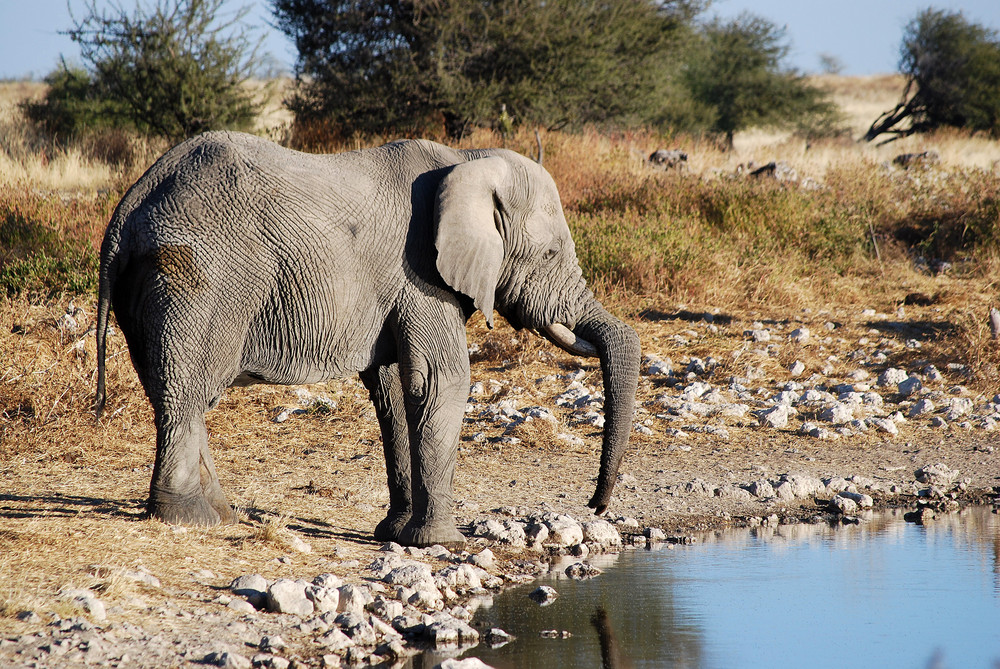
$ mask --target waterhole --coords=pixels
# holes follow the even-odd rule
[[[882,514],[858,525],[837,526],[804,524],[718,532],[698,536],[691,545],[665,545],[649,550],[638,549],[590,560],[604,572],[592,580],[574,581],[563,573],[569,562],[559,563],[541,581],[504,592],[473,619],[481,632],[497,626],[517,638],[496,649],[484,643],[459,655],[478,658],[495,668],[626,667],[726,668],[733,667],[823,667],[1000,668],[1000,516],[983,507],[938,517],[921,525],[904,521],[902,512]],[[551,605],[539,606],[526,596],[541,584],[551,586],[560,594]],[[437,652],[416,659],[414,666],[432,667],[445,656]]]

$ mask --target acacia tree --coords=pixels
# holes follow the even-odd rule
[[[760,126],[794,126],[801,118],[820,126],[831,123],[835,116],[835,109],[825,93],[807,83],[803,75],[782,65],[789,51],[784,31],[764,18],[746,12],[731,21],[712,20],[703,27],[700,47],[687,62],[685,80],[694,100],[713,111],[708,130],[722,134],[727,147],[732,148],[735,133],[746,128]]]
[[[655,118],[677,65],[684,33],[704,3],[700,0],[626,0],[610,3],[593,0],[425,0],[421,1],[271,0],[277,26],[295,42],[299,54],[296,66],[297,88],[287,103],[299,121],[323,119],[348,132],[416,129],[442,120],[449,134],[457,135],[470,125],[489,125],[498,115],[502,104],[517,121],[528,121],[548,126],[560,124],[647,122]]]
[[[884,134],[890,135],[889,141],[905,136],[946,126],[987,132],[1000,137],[1000,43],[996,31],[966,20],[961,12],[927,9],[916,16],[906,27],[902,41],[899,69],[907,78],[900,102],[892,109],[882,114],[871,126],[865,136],[869,142]]]
[[[66,68],[47,77],[51,89],[43,100],[26,108],[27,116],[49,130],[76,132],[92,123],[136,128],[141,132],[179,140],[203,130],[249,126],[261,108],[245,84],[258,66],[257,48],[261,42],[253,40],[242,22],[249,9],[242,9],[227,19],[220,20],[220,10],[225,0],[157,0],[148,11],[137,5],[132,15],[114,4],[106,12],[98,9],[96,0],[90,0],[81,19],[66,33],[80,45],[85,71]]]

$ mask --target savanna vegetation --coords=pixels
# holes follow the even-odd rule
[[[782,66],[786,43],[776,27],[745,16],[729,24],[693,24],[700,2],[657,3],[656,24],[671,40],[645,30],[632,36],[642,51],[602,62],[600,71],[581,69],[570,33],[552,29],[553,42],[542,45],[532,30],[553,17],[518,14],[537,3],[468,3],[452,0],[420,7],[465,7],[465,12],[383,24],[389,32],[350,45],[375,68],[374,44],[409,45],[393,71],[371,70],[378,88],[333,108],[329,90],[360,85],[350,71],[330,79],[340,64],[301,54],[295,80],[251,81],[238,66],[224,81],[245,115],[222,120],[209,108],[187,119],[147,120],[100,82],[120,53],[98,49],[83,70],[62,69],[44,82],[0,82],[0,470],[23,517],[1,532],[0,617],[10,617],[61,587],[68,571],[83,579],[89,564],[135,562],[121,551],[161,559],[160,578],[184,585],[190,567],[175,557],[182,554],[229,576],[239,560],[300,574],[270,562],[282,548],[273,527],[316,517],[317,498],[340,525],[312,525],[316,544],[357,536],[385,501],[378,431],[363,387],[331,383],[328,400],[301,414],[309,429],[273,421],[274,410],[289,403],[287,388],[234,389],[208,419],[216,461],[226,486],[241,477],[233,504],[255,529],[221,529],[185,535],[155,524],[125,523],[141,516],[155,436],[150,412],[120,336],[111,337],[108,383],[115,396],[100,424],[93,420],[95,350],[92,323],[98,250],[107,220],[126,189],[177,138],[205,127],[238,126],[302,150],[340,151],[416,134],[464,148],[501,145],[532,155],[538,129],[547,167],[558,185],[584,273],[608,308],[635,325],[647,352],[663,356],[715,358],[722,374],[786,380],[794,359],[841,381],[854,367],[852,351],[879,345],[897,366],[956,363],[971,391],[989,398],[1000,389],[1000,351],[986,324],[1000,274],[1000,145],[988,133],[944,126],[906,135],[887,145],[857,142],[907,83],[907,74],[872,77],[803,76]],[[575,362],[504,326],[489,332],[478,316],[469,324],[475,380],[501,379],[497,398]],[[521,448],[463,443],[460,477],[473,465],[497,471],[534,466],[541,449],[574,455],[590,447],[556,443],[537,421]],[[573,20],[593,27],[586,50],[622,43],[630,21],[650,18],[641,2],[611,17],[599,14],[608,3],[550,3],[547,8],[578,6]],[[742,334],[759,320],[823,332],[814,345],[756,351]],[[798,435],[777,431],[773,439],[821,456],[843,447],[851,460],[884,439],[870,435],[853,442],[790,444]],[[281,26],[305,45],[335,33],[312,34],[296,12],[312,3],[275,1]],[[727,79],[722,49],[736,57],[751,49],[758,77]],[[781,453],[750,428],[730,446],[749,462],[756,451]],[[679,149],[688,155],[684,168],[664,171],[646,160],[658,148]],[[658,66],[681,58],[676,43],[704,57],[701,67],[674,76]],[[636,436],[635,452],[664,458],[663,437]],[[162,71],[187,82],[188,51],[164,47],[179,63]],[[577,86],[600,75],[618,83],[614,96]],[[515,504],[524,504],[523,490],[483,478]],[[547,64],[546,79],[525,80],[516,68]],[[683,462],[692,468],[716,447],[705,441]],[[751,174],[772,161],[784,163],[780,178]],[[798,106],[776,109],[751,103],[777,96]],[[662,388],[646,382],[639,404],[652,402]],[[411,78],[415,66],[438,77],[419,86]],[[119,34],[124,16],[93,28]],[[200,88],[193,99],[208,103],[225,98]],[[498,18],[472,8],[515,8]],[[892,163],[898,154],[924,154],[903,166]],[[427,63],[447,45],[455,59]],[[641,58],[647,69],[623,68],[628,58]],[[333,3],[400,8],[407,3]],[[65,531],[69,516],[87,541]],[[482,69],[488,64],[505,66],[502,78]],[[470,24],[483,51],[471,50]],[[513,118],[497,124],[502,103]],[[407,95],[389,95],[405,79]],[[877,323],[868,312],[893,315]],[[368,114],[392,115],[375,124]],[[167,31],[176,16],[163,12]]]

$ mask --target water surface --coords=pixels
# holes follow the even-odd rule
[[[622,667],[726,668],[731,667],[879,667],[1000,668],[1000,518],[983,508],[943,517],[922,526],[904,522],[901,514],[885,514],[860,525],[832,528],[826,525],[798,525],[728,531],[701,536],[696,544],[625,552],[618,556],[602,556],[592,561],[606,571],[598,578],[580,582],[568,579],[556,569],[538,583],[510,590],[496,597],[493,606],[478,612],[474,623],[483,630],[496,625],[518,638],[497,650],[482,644],[466,652],[497,668]],[[561,594],[553,604],[541,608],[526,597],[539,584],[551,585]],[[541,638],[542,630],[568,631],[571,638]]]

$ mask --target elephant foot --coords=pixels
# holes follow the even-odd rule
[[[374,531],[374,538],[378,541],[388,541],[401,542],[401,537],[403,529],[410,520],[411,516],[410,512],[396,512],[390,511],[385,519],[379,522]]]
[[[434,545],[440,545],[450,548],[458,548],[464,546],[466,539],[453,524],[416,525],[411,521],[401,530],[398,541],[402,545],[418,547],[426,547]]]
[[[218,496],[198,495],[187,497],[160,495],[153,494],[147,505],[148,512],[151,516],[169,524],[191,526],[214,526],[220,524],[228,524],[237,522],[236,516],[220,492]]]

